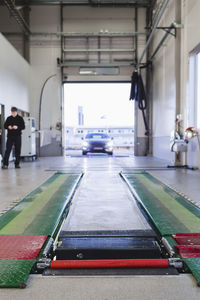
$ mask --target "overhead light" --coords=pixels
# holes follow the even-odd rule
[[[80,67],[79,74],[82,75],[118,75],[119,73],[119,67]]]
[[[93,70],[81,70],[80,68],[79,74],[82,75],[96,75],[96,72]]]
[[[23,9],[23,6],[15,6],[17,10],[19,10]]]

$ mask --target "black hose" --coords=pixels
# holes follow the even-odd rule
[[[143,82],[141,74],[136,71],[134,71],[132,75],[131,84],[131,89],[130,96],[129,100],[134,100],[138,102],[138,107],[142,112],[143,119],[145,127],[146,133],[145,131],[145,135],[149,136],[149,127],[147,121],[146,114],[145,116],[145,111],[147,108],[147,100]]]

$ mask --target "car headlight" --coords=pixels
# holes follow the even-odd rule
[[[112,147],[113,146],[113,142],[111,141],[110,140],[107,144],[108,147]]]
[[[88,142],[84,141],[83,144],[84,147],[87,147],[89,145]]]

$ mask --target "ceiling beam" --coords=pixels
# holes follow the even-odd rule
[[[62,36],[68,38],[75,38],[82,37],[80,38],[95,37],[93,38],[101,37],[105,38],[120,37],[133,37],[137,35],[143,35],[143,36],[147,35],[147,32],[135,32],[131,33],[125,32],[117,32],[101,33],[95,32],[91,33],[87,33],[69,32],[31,32],[31,37],[43,36],[47,37],[48,36],[54,36],[58,37]],[[19,35],[22,33],[16,32],[10,32],[4,31],[3,33],[6,35],[10,36],[15,35]]]
[[[152,0],[30,0],[28,5],[61,5],[59,4],[65,5],[76,6],[76,5],[101,6],[129,6],[146,7],[151,5]],[[18,5],[25,5],[26,1],[24,0],[15,0],[15,4]]]
[[[29,35],[30,35],[31,32],[29,26],[20,12],[15,5],[14,1],[10,0],[1,0],[8,9],[11,15],[16,21],[17,22],[24,33],[24,34]]]

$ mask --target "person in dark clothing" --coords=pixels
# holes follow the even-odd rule
[[[11,110],[11,116],[9,116],[4,124],[4,128],[8,130],[6,148],[5,154],[3,160],[3,164],[2,168],[7,170],[9,163],[9,158],[13,145],[15,149],[15,168],[20,168],[19,163],[20,163],[21,143],[21,132],[24,128],[25,130],[25,125],[24,121],[22,117],[18,115],[16,107],[12,107]]]

